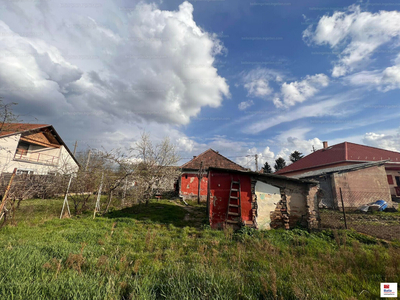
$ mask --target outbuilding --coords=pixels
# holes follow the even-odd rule
[[[230,225],[237,227],[244,225],[255,228],[260,229],[282,228],[289,229],[298,225],[309,228],[314,228],[318,226],[318,221],[319,217],[318,210],[318,189],[317,182],[296,179],[278,175],[254,172],[210,167],[208,170],[207,189],[207,209],[209,221],[212,228],[222,228]]]
[[[240,170],[245,171],[246,169],[222,155],[219,152],[212,149],[209,149],[197,156],[195,156],[188,162],[181,166],[182,173],[178,181],[179,195],[183,200],[195,200],[199,197],[201,201],[205,202],[207,199],[207,195],[208,177],[207,172],[210,167],[215,167],[233,170]]]

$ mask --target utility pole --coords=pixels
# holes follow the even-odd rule
[[[255,167],[257,173],[258,170],[258,154],[254,154],[255,162]],[[250,157],[254,155],[250,154],[252,155],[248,154],[250,155],[246,155],[246,157]]]
[[[74,149],[73,154],[73,156],[75,156],[77,147],[77,141],[75,141]]]
[[[85,168],[85,170],[86,172],[89,164],[91,152],[91,151],[89,148],[87,160]]]

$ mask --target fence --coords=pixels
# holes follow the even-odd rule
[[[381,239],[390,240],[400,240],[400,212],[397,211],[398,203],[389,197],[386,190],[372,192],[358,191],[343,191],[339,190],[334,198],[335,204],[335,209],[320,208],[320,227],[323,229],[353,229],[361,233],[373,236]],[[376,207],[369,207],[367,212],[360,211],[360,208],[378,200],[385,200],[388,204],[388,208],[383,211],[378,211]]]

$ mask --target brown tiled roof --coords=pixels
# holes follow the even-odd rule
[[[23,132],[40,129],[43,128],[49,127],[52,125],[44,124],[39,124],[19,123],[3,123],[5,124],[0,124],[0,136],[4,136],[13,134]]]
[[[207,169],[210,167],[227,169],[238,170],[246,170],[246,169],[232,161],[220,154],[216,151],[212,149],[208,149],[208,150],[195,157],[191,160],[183,165],[182,164],[182,169],[193,169],[198,170],[202,162],[203,168]]]

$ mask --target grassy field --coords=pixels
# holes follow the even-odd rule
[[[204,225],[205,207],[195,206],[185,207],[173,201],[153,201],[147,206],[137,206],[120,210],[114,210],[107,215],[92,220],[92,212],[69,219],[58,219],[63,200],[26,200],[16,215],[16,225],[8,225],[0,230],[0,299],[379,299],[380,282],[400,282],[400,245],[384,243],[352,231],[324,231],[311,234],[302,229],[265,231],[243,230],[238,232],[212,230]]]

